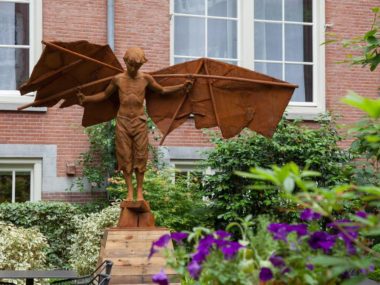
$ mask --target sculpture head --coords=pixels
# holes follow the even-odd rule
[[[123,58],[126,65],[128,74],[133,78],[137,75],[138,71],[142,65],[146,62],[147,62],[144,51],[141,48],[137,47],[131,47],[133,48],[128,48],[126,52],[125,53]]]

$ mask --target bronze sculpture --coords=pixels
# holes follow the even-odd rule
[[[194,115],[196,128],[208,128],[218,126],[225,138],[233,137],[245,127],[249,128],[268,137],[272,136],[296,86],[268,76],[233,65],[205,58],[175,65],[149,74],[137,71],[146,60],[143,51],[138,48],[128,49],[124,58],[127,68],[126,73],[109,47],[97,45],[84,41],[77,42],[44,42],[46,47],[29,80],[19,88],[22,94],[37,90],[37,94],[34,102],[18,109],[22,109],[32,106],[53,106],[63,99],[62,108],[77,104],[84,105],[83,126],[88,126],[107,121],[116,117],[117,121],[116,136],[117,155],[119,167],[123,171],[128,187],[128,200],[132,200],[133,195],[131,179],[132,170],[136,168],[138,200],[143,200],[142,187],[147,155],[147,136],[143,103],[146,90],[146,100],[147,112],[163,134],[161,145],[168,134],[187,120],[190,115]],[[161,96],[162,92],[168,95]],[[78,87],[81,91],[78,95]]]
[[[151,75],[139,71],[140,67],[147,61],[144,52],[141,48],[135,47],[127,50],[123,58],[127,68],[126,72],[117,74],[110,82],[105,91],[89,96],[85,96],[80,90],[77,95],[80,106],[81,105],[101,102],[111,96],[114,92],[118,92],[120,106],[116,118],[116,126],[115,130],[116,134],[116,154],[118,165],[118,170],[122,170],[127,186],[127,201],[132,201],[134,192],[132,181],[132,172],[135,172],[137,184],[137,200],[140,201],[144,200],[143,193],[143,181],[148,158],[148,131],[146,122],[147,118],[144,111],[145,89],[149,88],[155,92],[161,94],[165,94],[178,91],[192,85],[191,80],[178,85],[163,87],[157,83]]]

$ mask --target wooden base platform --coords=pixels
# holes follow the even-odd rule
[[[111,274],[111,284],[141,284],[153,284],[152,280],[152,276],[160,271],[166,265],[166,260],[161,252],[156,253],[149,261],[148,258],[152,242],[158,240],[163,234],[170,234],[166,228],[146,227],[148,228],[138,227],[133,228],[112,228],[106,229],[102,240],[99,263],[106,259],[110,260],[114,263]],[[177,281],[175,272],[171,270],[165,269],[165,273],[169,276],[170,284]],[[173,247],[171,241],[168,245],[169,249]]]

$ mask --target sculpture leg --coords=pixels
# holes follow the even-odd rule
[[[137,186],[137,200],[140,201],[144,200],[143,193],[143,188],[144,172],[139,172],[137,169],[135,173],[136,174]]]
[[[132,173],[128,173],[125,171],[123,171],[123,175],[125,179],[127,186],[127,201],[133,201],[134,187],[133,189],[132,178]]]

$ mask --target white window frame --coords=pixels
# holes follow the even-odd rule
[[[0,0],[0,2],[29,3],[29,45],[24,47],[29,47],[29,75],[31,73],[40,56],[42,52],[42,46],[41,42],[42,38],[42,0]],[[35,93],[25,94],[23,97],[18,90],[0,90],[0,110],[2,104],[26,104],[32,102],[34,99]],[[2,47],[13,47],[13,45],[0,45]]]
[[[42,178],[42,159],[12,159],[8,158],[4,159],[0,158],[0,171],[21,171],[25,170],[27,171],[31,171],[31,178],[30,201],[34,202],[41,200]],[[14,188],[12,191],[13,193],[12,198],[12,202],[14,202]]]
[[[286,110],[286,114],[288,118],[292,119],[296,118],[310,120],[314,120],[321,114],[326,113],[326,106],[325,67],[325,46],[321,44],[325,42],[325,0],[313,0],[313,30],[313,102],[290,102]],[[249,69],[254,70],[254,0],[237,0],[238,6],[238,65]],[[170,63],[174,65],[174,23],[173,19],[175,14],[174,11],[174,0],[170,0],[170,7]]]

